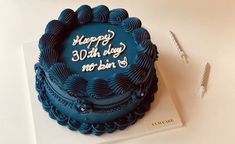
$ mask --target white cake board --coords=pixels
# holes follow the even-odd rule
[[[102,144],[114,142],[147,135],[165,130],[181,127],[182,123],[168,90],[158,69],[158,73],[159,83],[158,82],[159,89],[155,96],[155,100],[151,105],[151,109],[145,115],[142,119],[138,120],[135,124],[130,126],[122,131],[116,131],[111,134],[105,134],[101,136],[85,135],[81,134],[77,131],[70,131],[67,127],[59,125],[56,121],[51,119],[48,114],[48,113],[44,111],[40,103],[37,98],[37,93],[35,89],[35,78],[34,65],[38,60],[39,53],[38,46],[38,42],[33,42],[29,43],[24,43],[23,48],[24,55],[27,74],[29,92],[33,118],[34,123],[35,135],[36,140],[37,144],[98,144]]]

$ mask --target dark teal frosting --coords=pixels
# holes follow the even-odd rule
[[[88,123],[82,123],[79,128],[79,131],[84,134],[86,134],[91,133],[92,127],[92,125]]]
[[[35,65],[36,75],[36,88],[39,94],[38,93],[38,98],[42,105],[45,111],[47,111],[49,115],[52,119],[54,119],[61,125],[66,126],[71,130],[75,131],[79,131],[84,134],[89,134],[91,133],[98,136],[105,133],[110,133],[116,130],[122,130],[131,125],[135,123],[136,121],[144,116],[144,113],[150,109],[150,104],[154,99],[154,93],[157,89],[157,80],[156,76],[154,76],[150,84],[149,90],[147,95],[141,100],[141,104],[137,105],[135,109],[120,117],[114,120],[102,123],[97,123],[81,122],[59,111],[59,109],[52,102],[54,101],[50,100],[50,97],[51,99],[53,94],[48,93],[46,89],[47,85],[46,83],[45,74],[41,67],[37,64]],[[65,102],[62,103],[66,104]]]
[[[100,6],[95,7],[92,9],[93,19],[94,22],[107,22],[108,20],[109,15],[109,11],[108,7],[107,7],[103,5],[98,5]]]
[[[51,66],[52,65],[57,62],[58,58],[58,54],[57,53],[54,49],[50,48],[51,49],[43,49],[40,54],[39,59],[40,64],[46,69],[49,69]]]
[[[67,25],[71,26],[76,24],[77,22],[77,16],[75,12],[72,10],[70,9],[66,9],[62,11],[58,19],[60,21],[66,25]]]
[[[50,117],[57,120],[60,125],[67,125],[70,130],[77,130],[85,134],[92,133],[96,135],[100,135],[106,132],[110,133],[117,129],[121,130],[130,125],[135,123],[137,119],[142,117],[147,110],[149,110],[150,104],[153,100],[153,96],[156,91],[157,81],[155,74],[154,62],[158,56],[157,47],[151,41],[150,36],[147,30],[141,27],[142,23],[139,19],[134,17],[128,18],[128,14],[126,10],[122,9],[114,9],[110,11],[106,6],[102,5],[92,8],[87,5],[83,5],[75,11],[68,9],[63,10],[59,16],[58,20],[53,20],[48,23],[45,29],[45,34],[43,34],[39,41],[40,56],[39,57],[39,63],[35,65],[36,75],[36,88],[39,93],[38,97],[44,109],[48,112]],[[109,69],[105,71],[96,71],[84,73],[78,68],[85,63],[97,62],[99,59],[106,60],[106,59],[115,60],[111,57],[89,59],[71,63],[71,50],[77,48],[86,48],[81,46],[77,47],[71,47],[72,41],[76,34],[91,36],[97,36],[106,33],[108,29],[113,30],[116,35],[110,42],[113,47],[118,47],[120,42],[126,43],[126,50],[118,56],[123,60],[125,55],[128,60],[128,66],[124,68]],[[99,45],[101,50],[106,47]]]
[[[132,33],[133,36],[137,44],[138,43],[139,44],[145,40],[150,40],[150,35],[146,29],[142,28],[137,28],[139,29],[135,29]]]
[[[122,24],[123,30],[124,28],[126,32],[130,32],[136,29],[141,27],[141,22],[138,18],[134,17],[130,17],[132,18],[128,18],[122,21],[121,26]]]
[[[91,97],[96,97],[96,98],[108,96],[112,94],[112,90],[109,87],[108,82],[102,79],[98,78],[94,78],[93,80],[88,82],[87,89],[88,95]]]
[[[86,80],[78,75],[79,74],[72,74],[74,75],[70,75],[66,80],[64,84],[64,87],[66,91],[68,91],[69,94],[76,97],[81,97],[79,98],[86,96],[87,96],[86,89],[87,84],[87,80]]]
[[[61,21],[57,20],[53,20],[51,21],[47,24],[47,25],[45,29],[45,33],[49,33],[57,35],[62,34],[62,33],[65,28],[65,26]]]
[[[136,64],[132,65],[126,70],[125,76],[126,75],[127,75],[130,81],[134,84],[138,85],[142,83],[145,78],[145,77],[147,73],[147,71],[146,71],[140,66]]]
[[[146,40],[142,41],[138,47],[139,48],[137,48],[140,53],[144,53],[155,60],[156,59],[158,54],[156,45],[153,44],[149,38],[148,40]]]
[[[40,51],[44,49],[56,49],[56,46],[58,42],[58,39],[56,35],[50,33],[47,33],[43,34],[39,41],[39,47]]]
[[[110,11],[109,16],[109,23],[114,24],[121,24],[121,23],[124,19],[128,18],[128,12],[124,9],[118,8],[120,9],[114,9]]]
[[[146,69],[147,70],[151,68],[152,66],[152,64],[154,61],[151,57],[143,53],[139,53],[141,54],[138,54],[136,59],[137,59],[136,63],[140,66]]]
[[[69,129],[74,131],[78,130],[77,129],[80,125],[81,124],[77,121],[73,119],[68,119],[68,120],[67,124]]]
[[[86,5],[82,5],[82,6],[78,8],[76,12],[77,14],[77,19],[79,24],[84,24],[90,22],[92,19],[92,10],[90,6]]]
[[[131,85],[131,83],[129,79],[126,75],[122,74],[114,74],[110,80],[109,82],[109,86],[115,94],[122,94],[126,92],[130,89]]]
[[[123,59],[125,55],[126,56],[128,57],[129,64],[133,63],[134,59],[133,54],[137,53],[137,48],[136,50],[137,45],[134,41],[132,37],[131,33],[126,33],[120,26],[114,25],[107,23],[101,23],[95,22],[97,23],[92,22],[94,23],[90,23],[83,25],[81,25],[73,30],[70,34],[71,35],[67,36],[63,44],[64,49],[62,52],[60,59],[66,63],[70,69],[77,73],[81,76],[88,80],[93,77],[101,77],[106,80],[110,77],[104,77],[104,75],[111,75],[109,74],[113,72],[113,69],[108,69],[104,71],[97,71],[97,70],[90,72],[81,72],[81,67],[85,64],[94,62],[99,63],[100,58],[87,59],[82,61],[76,62],[71,61],[71,54],[73,50],[86,49],[87,49],[87,45],[72,46],[73,39],[75,38],[77,34],[84,35],[88,37],[93,36],[98,36],[107,33],[108,28],[109,29],[114,31],[116,36],[111,40],[110,45],[111,43],[113,47],[119,47],[121,42],[125,43],[127,48],[119,57],[121,57],[117,59]],[[102,58],[102,59],[105,63],[106,59],[103,58],[105,58],[109,59],[111,61],[118,61],[111,55],[109,55]],[[103,47],[101,43],[99,46],[99,52],[102,53],[106,49],[107,49],[108,45],[104,46]],[[114,72],[119,73],[121,72],[125,69],[118,67],[116,67]],[[86,30],[89,29],[89,31]]]
[[[64,82],[71,74],[70,70],[67,67],[64,63],[56,63],[58,64],[53,64],[48,71],[48,73],[51,79],[56,81],[53,82],[60,84],[58,85],[62,86]]]
[[[153,48],[155,51],[153,52],[157,54],[154,54],[155,58],[156,61],[158,58],[158,54],[157,47],[154,43]]]

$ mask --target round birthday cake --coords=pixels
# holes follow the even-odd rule
[[[83,5],[75,11],[68,9],[62,11],[57,20],[52,20],[46,25],[45,32],[40,38],[38,47],[40,51],[39,62],[35,64],[36,80],[36,89],[38,92],[38,98],[41,103],[43,108],[48,112],[50,117],[55,120],[61,125],[67,126],[71,130],[79,131],[84,134],[91,134],[100,135],[104,133],[110,133],[116,130],[122,130],[133,124],[140,118],[144,116],[145,112],[149,110],[151,102],[154,100],[154,94],[157,90],[157,78],[154,63],[157,59],[158,55],[157,48],[151,41],[149,32],[143,27],[141,21],[135,17],[129,17],[128,12],[124,9],[119,8],[111,10],[107,7],[102,5],[92,8],[87,5]]]

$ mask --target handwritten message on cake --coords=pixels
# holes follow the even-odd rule
[[[125,51],[126,47],[126,45],[122,42],[120,42],[118,47],[113,47],[111,43],[110,42],[115,36],[115,35],[114,31],[108,29],[106,34],[97,36],[98,37],[93,36],[89,37],[85,37],[84,35],[77,35],[73,40],[72,46],[83,45],[84,45],[88,46],[84,49],[74,50],[72,52],[72,61],[76,62],[81,61],[88,59],[100,58],[101,59],[97,62],[88,63],[83,65],[82,66],[81,68],[83,72],[90,72],[96,70],[100,71],[109,69],[113,69],[118,67],[123,68],[127,67],[128,63],[128,60],[126,56],[124,57],[120,57],[121,54]],[[113,57],[113,61],[107,58],[106,59],[104,58],[110,55]],[[101,46],[102,44],[102,47],[98,47]]]

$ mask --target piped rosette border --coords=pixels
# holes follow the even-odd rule
[[[142,27],[141,21],[135,17],[129,17],[128,12],[124,9],[121,8],[110,10],[106,6],[102,5],[92,8],[87,5],[83,5],[75,11],[71,9],[66,9],[62,11],[57,20],[53,20],[48,23],[45,29],[45,33],[41,37],[38,44],[40,51],[39,62],[38,64],[50,79],[53,82],[66,92],[72,97],[81,99],[84,97],[88,97],[98,99],[106,98],[107,96],[124,94],[133,89],[138,91],[150,83],[152,77],[155,77],[155,72],[154,63],[158,56],[157,47],[151,41],[150,35],[146,29]],[[130,33],[137,45],[136,50],[137,48],[138,53],[135,58],[135,63],[129,65],[122,74],[114,74],[107,80],[95,78],[88,81],[84,78],[80,77],[78,73],[74,73],[62,62],[59,59],[61,41],[67,33],[71,32],[74,28],[91,22],[108,23],[122,27],[127,33]],[[90,128],[92,127],[85,124],[79,126],[79,130],[83,133],[87,133],[91,130],[82,131],[86,128]],[[51,108],[46,109],[50,114],[56,108],[53,106],[49,107],[50,103],[51,102],[47,101],[42,104]],[[94,132],[98,129],[103,130],[104,126],[92,125],[94,133],[98,135],[102,132]],[[68,120],[66,120],[66,124],[72,129],[76,122]],[[63,123],[55,117],[51,116],[52,118],[57,119],[58,123]],[[114,128],[111,130],[104,130],[110,132],[114,129]],[[113,123],[109,126],[113,128]],[[121,129],[122,125],[118,128]]]
[[[139,119],[143,117],[146,111],[147,112],[150,108],[152,102],[153,102],[154,98],[154,94],[157,90],[158,89],[157,84],[158,80],[155,74],[152,78],[151,84],[149,89],[150,89],[146,95],[146,97],[142,100],[141,104],[137,106],[134,110],[129,112],[125,115],[118,118],[112,121],[101,123],[92,123],[80,122],[69,116],[60,112],[57,107],[54,106],[50,99],[46,90],[46,85],[45,74],[43,70],[37,65],[35,65],[36,75],[36,88],[38,92],[38,99],[42,104],[43,109],[48,112],[49,116],[53,119],[57,121],[57,123],[63,126],[67,126],[70,130],[82,132],[80,133],[85,134],[93,134],[97,136],[99,136],[105,133],[111,133],[116,130],[123,130],[129,126],[133,124]],[[117,74],[116,77],[120,77]],[[74,75],[70,76],[73,77]]]
[[[150,35],[147,30],[141,27],[141,22],[138,18],[134,17],[128,17],[128,12],[124,9],[114,9],[110,11],[106,6],[102,5],[92,8],[87,5],[83,5],[75,11],[68,9],[63,10],[59,16],[58,20],[53,20],[48,23],[45,29],[45,34],[43,34],[39,41],[39,47],[40,51],[39,62],[45,71],[49,73],[52,77],[51,78],[58,82],[59,86],[67,91],[74,96],[88,94],[88,96],[97,98],[102,97],[113,94],[120,94],[124,93],[128,91],[128,89],[125,89],[127,83],[129,83],[128,85],[137,84],[137,85],[143,83],[143,79],[136,82],[139,77],[144,77],[146,72],[154,65],[154,62],[157,58],[158,54],[156,46],[152,43],[150,39]],[[136,57],[136,64],[131,64],[123,75],[114,76],[108,81],[103,80],[101,79],[97,80],[96,78],[85,83],[86,80],[82,78],[77,74],[72,73],[64,64],[58,61],[59,50],[60,46],[60,37],[66,33],[67,33],[69,28],[85,24],[90,22],[108,22],[108,23],[121,26],[125,31],[131,34],[137,45],[138,53]],[[83,88],[86,92],[85,93],[80,90],[76,90],[78,83],[77,79],[82,79],[81,84]],[[119,79],[124,79],[126,83],[118,83]],[[105,95],[102,95],[102,91],[106,91]],[[69,74],[74,75],[71,77]],[[114,79],[117,77],[118,79]]]

